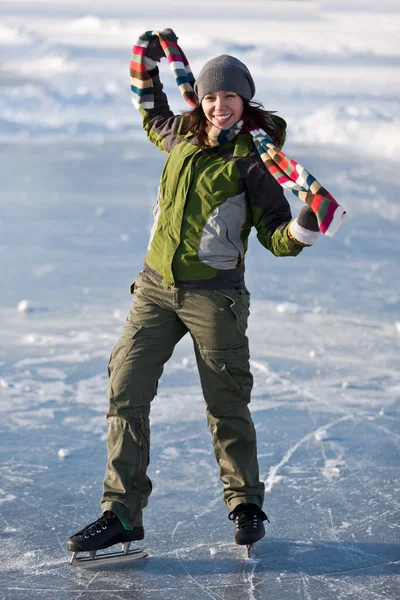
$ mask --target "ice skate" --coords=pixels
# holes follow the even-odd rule
[[[249,558],[251,553],[253,544],[261,539],[265,536],[265,530],[263,522],[265,520],[269,522],[266,514],[256,505],[251,503],[247,504],[244,503],[237,506],[234,510],[230,512],[228,516],[230,520],[234,521],[235,533],[235,540],[238,545],[243,545],[247,546],[247,551]]]
[[[141,558],[144,558],[149,555],[145,549],[130,549],[131,542],[144,539],[144,531],[143,527],[135,527],[131,530],[126,530],[116,515],[111,511],[105,511],[101,517],[78,532],[70,537],[67,543],[67,548],[73,553],[70,562],[76,566],[91,566],[98,563],[105,564],[125,563],[125,562]],[[122,543],[122,551],[97,554],[97,552],[119,543]],[[81,556],[77,555],[82,552],[87,553],[87,555]]]

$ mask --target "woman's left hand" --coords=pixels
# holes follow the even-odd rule
[[[319,231],[319,228],[317,218],[313,210],[306,204],[301,210],[297,217],[297,221],[300,226],[311,231]]]

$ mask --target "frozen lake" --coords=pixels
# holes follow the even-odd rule
[[[158,19],[122,0],[99,4],[96,14],[86,1],[50,3],[17,2],[2,3],[0,37],[4,58],[0,75],[0,167],[1,171],[0,254],[1,291],[0,317],[0,600],[67,599],[203,600],[237,598],[241,600],[396,600],[399,588],[400,318],[398,163],[398,92],[400,47],[393,41],[400,24],[400,13],[393,2],[384,2],[377,13],[372,2],[282,3],[282,8],[257,0],[251,17],[239,1],[224,34],[210,20],[211,4],[173,2],[169,10],[155,0],[149,2]],[[145,514],[146,545],[150,558],[123,568],[79,570],[70,566],[65,541],[71,534],[100,515],[99,503],[105,464],[107,362],[131,302],[129,287],[142,265],[152,220],[152,208],[164,157],[145,140],[130,100],[126,68],[133,36],[158,24],[175,28],[196,72],[213,48],[242,57],[259,79],[260,99],[269,97],[289,123],[288,153],[314,173],[352,216],[333,239],[324,239],[295,259],[275,259],[252,237],[247,258],[247,283],[252,295],[249,335],[255,383],[251,406],[257,431],[260,472],[266,486],[265,510],[272,521],[250,560],[233,541],[232,524],[227,518],[190,339],[184,337],[167,366],[153,404],[150,476],[155,487]],[[274,24],[270,39],[250,39],[263,19]],[[184,108],[165,72],[164,76],[174,109]],[[211,24],[202,34],[195,26],[197,19]],[[17,305],[27,299],[33,311],[20,312]],[[298,199],[291,198],[294,215],[302,208]],[[224,0],[213,18],[223,18]],[[64,460],[57,455],[61,448],[70,451]],[[358,26],[347,35],[356,15]]]
[[[119,570],[79,571],[69,566],[65,538],[98,515],[105,460],[106,364],[130,303],[128,287],[140,265],[150,207],[137,201],[142,191],[128,192],[136,177],[123,158],[126,144],[80,145],[81,160],[71,160],[72,146],[60,144],[3,148],[2,154],[9,205],[2,260],[3,282],[7,291],[3,301],[1,333],[1,414],[2,420],[1,469],[1,597],[9,599],[92,597],[143,598],[253,598],[396,598],[399,557],[399,409],[398,337],[393,322],[395,305],[381,302],[399,292],[398,282],[384,276],[391,263],[382,261],[382,270],[369,269],[368,248],[352,255],[329,266],[328,249],[310,260],[280,261],[265,258],[265,282],[271,276],[283,284],[270,292],[248,274],[253,295],[250,334],[255,385],[252,404],[259,442],[260,469],[267,486],[265,506],[271,521],[266,538],[257,545],[254,560],[245,559],[245,550],[234,545],[231,524],[227,519],[190,342],[185,337],[168,364],[152,411],[152,454],[150,472],[155,488],[144,519],[149,560]],[[11,167],[17,160],[31,165],[29,194],[21,196]],[[125,165],[127,184],[111,207],[105,196],[115,190]],[[28,297],[36,311],[24,314],[15,309],[18,300]],[[281,331],[291,331],[292,344],[282,352]],[[252,244],[254,265],[266,256],[262,248]],[[326,278],[327,268],[341,284],[340,294]],[[371,279],[380,281],[381,293],[371,292]],[[345,245],[335,240],[335,253],[347,252]],[[105,164],[94,180],[91,165]],[[71,451],[65,460],[58,457],[60,447]],[[355,296],[365,299],[358,308],[353,305]],[[315,434],[325,430],[327,439],[319,441]],[[125,225],[134,205],[132,224]],[[306,301],[312,284],[313,303]],[[128,230],[129,241],[120,238]],[[210,548],[218,549],[212,558]]]

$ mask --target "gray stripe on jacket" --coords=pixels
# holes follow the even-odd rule
[[[217,269],[227,270],[239,266],[244,256],[244,247],[240,235],[241,231],[246,219],[246,192],[242,193],[228,199],[211,213],[203,229],[198,253],[198,257],[201,261],[210,266]]]

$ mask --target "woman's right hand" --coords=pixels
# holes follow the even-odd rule
[[[158,62],[165,56],[164,51],[161,46],[159,36],[152,36],[146,51],[146,57],[156,62]],[[177,43],[178,39],[176,35],[172,29],[168,28],[160,32],[164,38]]]

